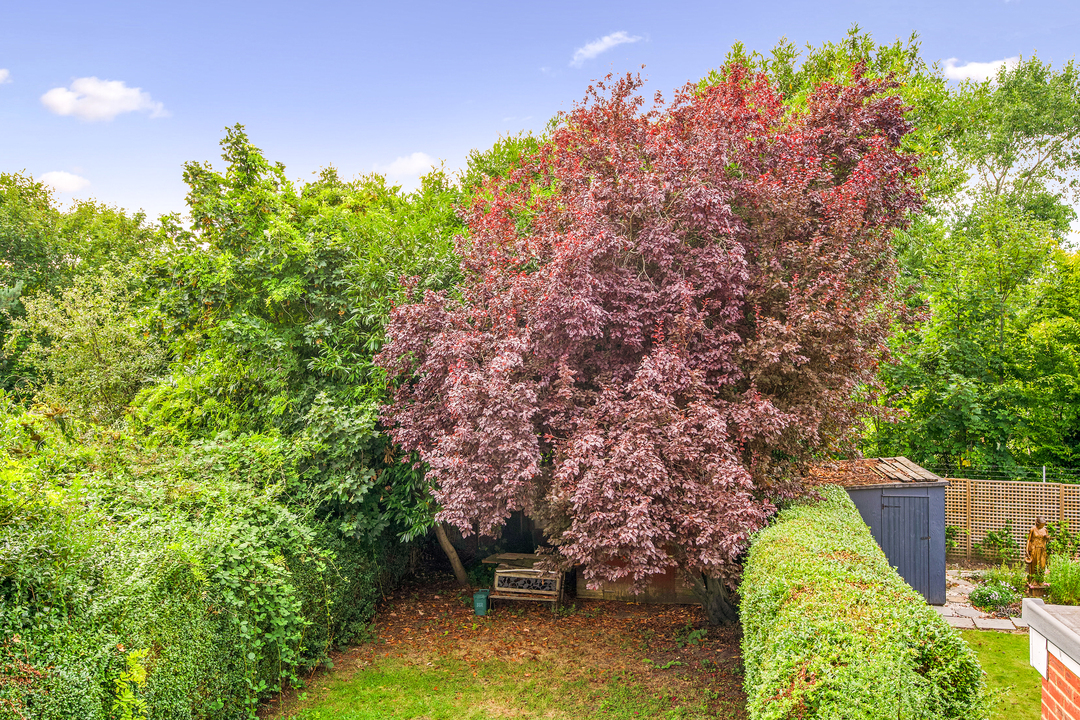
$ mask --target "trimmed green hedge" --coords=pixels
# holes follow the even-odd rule
[[[880,719],[980,719],[987,716],[983,674],[976,657],[959,635],[891,568],[844,489],[829,486],[821,491],[822,501],[789,507],[753,540],[740,590],[746,689],[751,720],[778,720],[792,718]]]
[[[136,517],[111,516],[73,494],[59,493],[36,506],[24,506],[16,522],[0,522],[0,718],[23,716],[40,720],[118,720],[122,718],[225,719],[253,717],[260,700],[281,687],[297,683],[304,670],[325,661],[334,647],[367,637],[377,598],[402,574],[408,551],[392,542],[342,540],[328,525],[308,522],[272,499],[254,497],[233,486],[225,494],[233,509],[200,505],[204,518],[179,517],[167,510]]]
[[[345,540],[334,518],[320,517],[291,499],[273,438],[249,436],[199,449],[139,448],[105,433],[69,438],[40,418],[4,406],[0,394],[0,719],[69,720],[229,720],[254,717],[260,702],[279,688],[298,684],[304,671],[326,661],[334,647],[368,638],[376,601],[406,572],[410,547],[395,542],[392,531]],[[265,450],[265,468],[241,460]],[[35,447],[25,440],[31,429],[41,440]]]

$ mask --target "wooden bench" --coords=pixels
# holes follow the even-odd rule
[[[489,600],[523,600],[543,602],[551,602],[554,608],[562,603],[564,591],[564,573],[560,571],[539,570],[532,567],[546,557],[540,555],[520,553],[503,553],[489,556],[481,562],[496,565],[493,590],[489,595]]]

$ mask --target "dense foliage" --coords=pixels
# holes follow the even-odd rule
[[[37,379],[36,398],[40,401],[106,425],[116,422],[126,411],[139,389],[159,379],[165,368],[164,349],[158,337],[150,337],[148,324],[138,313],[126,283],[110,274],[78,276],[58,297],[46,292],[22,298],[21,303],[27,314],[12,321],[5,348],[13,353],[21,351],[20,362],[34,370]]]
[[[978,720],[986,716],[982,671],[973,652],[953,629],[891,568],[844,489],[832,486],[821,489],[822,500],[791,506],[753,539],[740,589],[743,648],[749,716],[754,720],[793,718],[859,718],[887,720],[897,717],[929,719],[960,718]]]
[[[389,461],[394,453],[375,423],[383,399],[383,374],[372,364],[390,308],[401,294],[400,277],[413,277],[420,287],[440,289],[451,285],[458,271],[450,237],[463,229],[455,209],[457,191],[440,171],[431,172],[417,192],[407,197],[376,175],[345,182],[331,168],[298,189],[286,178],[284,166],[269,163],[238,126],[223,139],[225,171],[221,174],[207,164],[189,163],[185,168],[193,231],[174,230],[149,274],[157,330],[173,352],[170,376],[143,391],[132,407],[139,426],[161,442],[174,444],[227,432],[235,434],[278,432],[297,452],[298,471],[306,481],[299,501],[332,519],[346,538],[378,534],[392,521],[406,538],[425,533],[431,523],[432,510],[421,473]]]
[[[841,441],[863,407],[856,389],[871,381],[892,320],[891,285],[895,272],[889,234],[918,203],[911,181],[918,171],[898,145],[910,128],[887,82],[857,77],[850,85],[821,84],[798,112],[788,111],[769,79],[735,64],[715,86],[680,90],[671,105],[643,112],[637,82],[629,77],[599,84],[585,103],[563,118],[548,142],[516,172],[483,185],[466,215],[471,234],[459,244],[465,275],[458,294],[429,293],[395,310],[381,361],[399,382],[395,402],[387,414],[395,440],[427,462],[443,518],[466,532],[494,533],[514,509],[541,519],[565,562],[583,565],[589,581],[630,578],[639,588],[651,574],[676,566],[693,582],[715,621],[732,619],[722,587],[737,575],[737,557],[771,510],[768,498],[793,491],[800,461]]]
[[[324,662],[335,645],[365,637],[377,596],[402,573],[410,549],[399,541],[425,534],[434,513],[421,472],[392,462],[394,452],[375,425],[384,381],[371,361],[403,275],[417,277],[421,287],[446,288],[458,272],[449,237],[463,228],[455,212],[456,189],[437,171],[426,177],[421,190],[407,196],[375,176],[345,182],[330,169],[298,189],[235,127],[225,135],[225,172],[195,162],[186,167],[192,230],[167,217],[148,230],[141,220],[90,204],[56,211],[45,188],[22,176],[9,177],[3,226],[12,256],[0,268],[11,276],[3,301],[7,380],[20,394],[0,396],[0,639],[0,708],[11,715],[44,718],[247,717],[270,692],[298,683],[301,670]],[[113,230],[127,256],[107,246]]]
[[[0,505],[0,716],[42,719],[143,717],[176,718],[250,716],[261,696],[297,681],[302,669],[324,662],[332,648],[364,636],[379,593],[405,569],[406,552],[376,536],[345,542],[335,528],[286,503],[289,490],[300,484],[287,445],[272,436],[195,443],[183,450],[142,447],[113,432],[103,432],[74,419],[22,411],[0,395],[0,444],[5,460]]]
[[[1020,475],[1025,465],[1046,465],[1065,469],[1080,466],[1077,408],[1080,404],[1077,329],[1080,315],[1073,298],[1078,297],[1075,236],[1068,238],[1075,220],[1080,164],[1080,76],[1072,62],[1056,68],[1031,56],[985,80],[949,84],[938,66],[928,66],[920,55],[917,38],[880,45],[855,25],[842,41],[799,50],[784,40],[768,54],[748,51],[737,43],[728,56],[771,75],[788,106],[801,107],[814,86],[824,80],[844,83],[855,65],[862,64],[870,76],[896,78],[914,128],[902,144],[919,155],[925,206],[908,228],[893,236],[901,270],[898,287],[917,322],[900,325],[889,346],[897,363],[881,372],[881,385],[869,388],[882,411],[868,416],[863,451],[871,455],[905,455],[924,464],[952,472],[983,471],[996,478]],[[702,85],[718,83],[723,73],[712,72]]]
[[[79,278],[93,282],[101,273],[131,279],[140,277],[145,264],[156,252],[157,234],[141,213],[129,215],[120,210],[91,202],[78,202],[67,211],[58,208],[48,187],[25,175],[0,172],[0,347],[8,341],[11,320],[23,316],[23,301],[43,295],[57,295]],[[21,362],[21,344],[9,344],[0,354],[0,389],[18,389],[29,394],[39,377],[34,367]]]
[[[1057,70],[1033,57],[983,82],[965,82],[925,111],[925,122],[939,128],[930,172],[941,179],[930,184],[928,210],[900,241],[905,275],[914,293],[911,300],[925,309],[925,321],[904,330],[892,341],[900,362],[882,375],[885,389],[880,402],[902,411],[895,422],[872,425],[867,451],[877,454],[902,454],[933,466],[1009,468],[1020,464],[1076,467],[1080,462],[1080,426],[1077,413],[1080,384],[1080,317],[1074,299],[1080,291],[1075,271],[1078,256],[1067,240],[1077,198],[1077,173],[1080,163],[1080,76],[1071,62]]]
[[[1049,563],[1045,573],[1045,582],[1049,584],[1049,602],[1056,604],[1075,605],[1080,605],[1080,563],[1069,556],[1054,555],[1049,558]]]
[[[193,231],[173,233],[170,249],[152,269],[162,333],[171,340],[177,363],[175,386],[138,403],[172,433],[205,434],[225,429],[262,431],[273,426],[290,431],[302,425],[315,406],[329,404],[351,414],[366,413],[381,400],[378,374],[372,373],[371,354],[380,345],[382,329],[403,276],[416,277],[422,288],[442,288],[451,285],[457,271],[450,238],[462,228],[453,208],[456,197],[443,174],[433,171],[414,198],[407,198],[377,175],[344,182],[331,167],[314,181],[295,188],[280,164],[270,164],[239,127],[230,129],[222,143],[226,168],[221,174],[207,164],[191,163],[184,166]]]
[[[724,67],[646,110],[634,78],[608,79],[540,136],[514,135],[476,152],[456,180],[435,169],[409,194],[373,175],[345,181],[332,168],[296,184],[236,126],[225,131],[222,165],[187,163],[188,217],[147,218],[88,201],[61,208],[47,187],[22,173],[0,173],[0,715],[39,717],[241,717],[338,643],[363,636],[378,590],[403,571],[404,542],[425,536],[437,517],[468,532],[496,533],[513,509],[540,519],[562,562],[582,564],[590,581],[628,578],[639,586],[653,573],[675,565],[695,587],[714,621],[733,619],[730,594],[751,534],[765,523],[777,499],[798,495],[804,463],[818,455],[853,451],[850,429],[863,429],[862,451],[948,466],[1040,464],[1080,468],[1080,256],[1069,242],[1080,164],[1080,77],[1071,62],[1057,69],[1032,57],[986,81],[952,85],[920,58],[916,40],[880,46],[855,27],[844,40],[799,52],[784,41],[768,56],[734,47]],[[751,557],[770,579],[748,593],[754,713],[834,700],[863,681],[900,682],[904,707],[964,714],[979,695],[968,658],[920,611],[884,642],[884,664],[784,665],[798,658],[840,658],[843,643],[872,648],[857,619],[816,617],[795,591],[783,607],[773,602],[785,577],[807,578],[848,598],[851,578],[874,583],[865,617],[892,622],[901,590],[860,536],[836,545],[837,567],[779,556],[765,533]],[[847,528],[835,498],[818,509],[792,509],[775,532],[824,549],[835,547],[803,526],[800,513],[823,513],[825,527]],[[1076,567],[1053,560],[1050,573],[1063,596],[1076,597]],[[938,656],[956,658],[956,691],[937,690]],[[1008,532],[983,540],[983,551],[1008,556]],[[918,632],[927,632],[929,650],[911,650]]]

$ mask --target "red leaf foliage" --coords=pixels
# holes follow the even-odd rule
[[[910,128],[888,82],[855,76],[849,85],[822,85],[798,112],[785,107],[767,78],[731,65],[722,84],[702,90],[691,85],[645,112],[638,79],[612,77],[590,89],[586,101],[566,115],[543,149],[509,177],[489,180],[466,211],[470,235],[458,241],[466,278],[457,295],[433,292],[394,311],[380,362],[397,384],[395,400],[383,416],[397,442],[427,462],[443,522],[492,535],[515,508],[539,518],[564,560],[585,566],[589,579],[643,579],[666,567],[732,580],[749,535],[764,523],[776,497],[797,492],[800,463],[846,434],[861,409],[856,390],[873,378],[896,307],[891,299],[895,265],[889,234],[919,202],[912,184],[918,166],[898,145]]]

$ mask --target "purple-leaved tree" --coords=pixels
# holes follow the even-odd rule
[[[896,268],[889,235],[918,204],[915,161],[898,147],[909,126],[888,82],[855,76],[849,85],[821,85],[797,111],[784,106],[768,79],[732,64],[715,87],[686,86],[671,103],[645,111],[635,78],[610,79],[591,88],[585,102],[566,115],[541,150],[506,178],[492,178],[476,195],[466,214],[470,233],[458,241],[466,279],[456,293],[429,293],[395,309],[380,362],[397,386],[384,416],[395,441],[427,462],[441,519],[469,533],[495,534],[513,509],[539,520],[562,561],[582,566],[589,582],[624,579],[640,590],[650,575],[675,566],[696,591],[714,624],[736,619],[730,596],[750,534],[765,523],[777,498],[797,494],[805,460],[843,438],[865,406],[859,389],[872,382],[896,308],[892,288]]]

